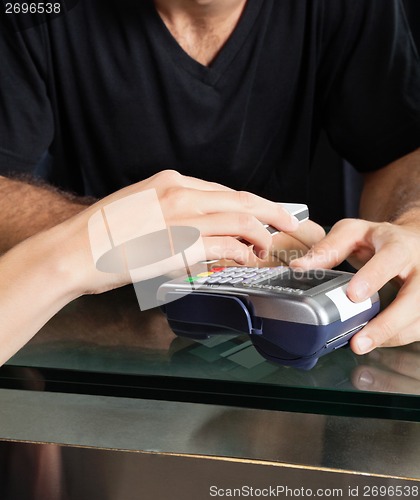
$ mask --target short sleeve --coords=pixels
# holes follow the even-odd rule
[[[31,34],[31,29],[20,32],[4,12],[0,16],[0,167],[0,175],[31,172],[52,142],[54,126],[50,102],[47,94],[46,77],[40,62],[43,56],[42,51],[42,38],[34,30]]]
[[[324,126],[334,148],[360,171],[369,171],[382,167],[420,147],[420,60],[408,27],[403,6],[399,0],[332,0],[324,2],[323,49],[319,64],[319,79],[318,83]]]

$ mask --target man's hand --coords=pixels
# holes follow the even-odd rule
[[[359,365],[352,371],[351,378],[352,383],[357,389],[367,391],[418,395],[420,392],[420,344],[416,343],[409,346],[401,347],[397,349],[378,349],[372,352],[363,358],[363,364]]]
[[[364,354],[379,346],[393,346],[407,344],[420,339],[420,224],[410,223],[401,224],[379,223],[353,219],[346,219],[337,223],[330,232],[320,243],[316,244],[306,256],[292,262],[291,266],[305,269],[316,268],[333,268],[346,259],[355,267],[360,269],[350,282],[347,291],[348,297],[355,302],[361,302],[374,294],[388,282],[394,278],[402,285],[395,300],[352,339],[351,346],[355,353]],[[420,211],[416,219],[420,221]]]

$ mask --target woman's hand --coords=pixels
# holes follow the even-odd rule
[[[252,265],[260,262],[255,253],[269,252],[272,241],[271,236],[260,221],[269,224],[281,231],[296,231],[299,223],[281,205],[246,192],[238,192],[221,185],[183,176],[173,171],[166,171],[114,193],[67,220],[22,242],[4,255],[0,260],[0,315],[2,319],[0,328],[1,362],[5,361],[19,349],[59,310],[70,301],[83,294],[100,293],[133,282],[130,266],[113,272],[102,272],[97,269],[91,229],[95,240],[95,230],[99,227],[100,245],[107,243],[111,249],[118,249],[123,256],[126,248],[125,242],[136,241],[135,251],[158,254],[159,248],[146,248],[139,236],[156,227],[188,226],[196,229],[196,233],[201,235],[203,252],[191,255],[197,259],[231,259],[238,263]],[[157,277],[164,271],[157,257],[154,270]],[[151,206],[143,200],[154,199],[157,206]],[[118,234],[118,241],[111,229],[111,221]],[[143,194],[153,194],[154,198]]]
[[[311,248],[322,240],[325,236],[325,230],[318,224],[310,220],[307,220],[300,223],[298,229],[292,233],[281,232],[272,236],[272,246],[268,258],[264,260],[264,265],[288,265],[291,261],[306,255]]]
[[[164,171],[144,181],[134,184],[108,196],[81,213],[56,227],[52,231],[62,242],[57,248],[72,267],[78,280],[79,293],[99,293],[130,282],[129,273],[101,273],[94,268],[87,228],[91,219],[97,212],[106,211],[111,207],[125,206],[121,201],[135,199],[135,195],[151,190],[156,193],[160,211],[167,227],[184,226],[196,228],[201,236],[205,253],[196,255],[196,260],[213,259],[227,259],[243,265],[256,265],[261,262],[257,255],[264,257],[269,254],[272,247],[272,237],[260,221],[269,224],[281,231],[294,232],[298,227],[298,222],[280,204],[269,201],[247,192],[238,192],[221,185],[185,176],[173,171]],[[127,242],[135,238],[144,227],[153,227],[150,223],[154,213],[148,205],[142,206],[140,197],[140,204],[135,211],[118,208],[117,215],[113,214],[120,232],[124,234]],[[302,226],[297,233],[302,241],[307,241],[307,231]],[[149,252],[154,249],[138,247],[138,252]],[[162,269],[156,266],[156,275],[161,274]],[[287,238],[284,233],[279,238]]]

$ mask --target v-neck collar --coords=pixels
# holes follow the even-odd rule
[[[152,12],[151,18],[155,28],[154,33],[157,38],[159,43],[162,43],[173,61],[195,77],[210,85],[214,85],[230,64],[242,47],[257,19],[263,2],[260,0],[247,0],[244,10],[234,30],[212,63],[208,67],[202,64],[193,58],[183,49],[167,27],[157,11],[152,0],[150,0],[150,5]]]

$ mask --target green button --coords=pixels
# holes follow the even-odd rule
[[[185,278],[185,282],[189,282],[192,283],[198,280],[200,278],[197,276],[193,276],[195,277],[190,277],[186,279]]]

